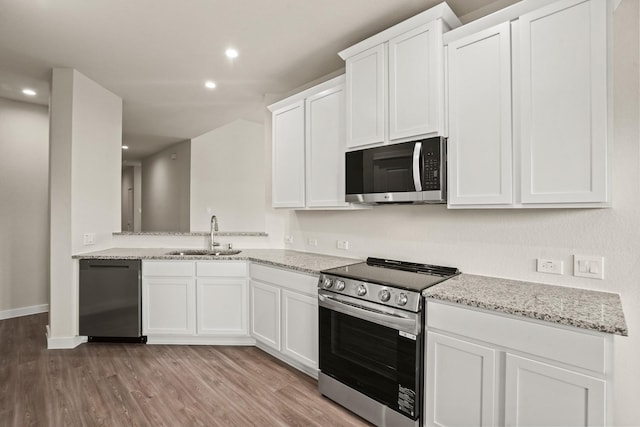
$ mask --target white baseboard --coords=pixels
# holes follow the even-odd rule
[[[221,336],[215,337],[211,337],[201,336],[203,337],[189,336],[151,335],[147,335],[147,344],[153,345],[157,344],[166,345],[222,345],[245,346],[251,346],[255,345],[255,339],[249,336],[233,336],[225,337]]]
[[[36,314],[44,313],[49,311],[49,304],[40,304],[42,305],[37,305],[19,308],[0,311],[0,320],[8,319],[18,317]]]
[[[72,349],[83,343],[87,342],[87,336],[56,337],[50,337],[51,334],[49,325],[46,325],[47,349]]]

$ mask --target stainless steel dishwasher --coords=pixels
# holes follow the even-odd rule
[[[92,259],[81,259],[79,273],[79,335],[88,337],[89,342],[101,341],[114,342],[131,342],[146,343],[146,336],[142,336],[141,319],[141,260],[110,259],[106,260]]]

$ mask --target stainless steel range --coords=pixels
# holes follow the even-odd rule
[[[323,271],[318,282],[319,314],[319,372],[318,388],[322,394],[378,426],[421,426],[423,394],[423,333],[424,323],[422,290],[460,273],[454,268],[374,258],[369,258],[364,262]]]

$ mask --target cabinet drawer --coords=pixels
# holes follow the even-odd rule
[[[247,265],[246,261],[235,262],[221,261],[198,261],[196,264],[196,268],[197,276],[201,277],[204,276],[229,277],[246,277],[247,273]]]
[[[527,353],[583,368],[600,373],[605,373],[605,335],[596,333],[582,332],[577,329],[571,329],[551,324],[544,324],[534,321],[522,320],[511,316],[446,304],[427,301],[427,328],[440,330],[472,338],[506,348]]]
[[[167,277],[194,276],[195,270],[195,263],[192,261],[143,261],[142,268],[143,276],[162,276]]]
[[[251,278],[265,282],[275,284],[281,287],[291,289],[298,292],[302,292],[311,295],[317,295],[317,288],[318,276],[314,275],[308,275],[273,267],[269,267],[258,264],[252,263],[250,272]]]

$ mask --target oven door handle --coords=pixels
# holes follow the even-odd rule
[[[420,332],[421,326],[415,314],[412,318],[409,313],[390,313],[350,302],[344,301],[332,296],[324,294],[318,294],[319,306],[377,324],[408,333],[412,335],[417,336]]]

